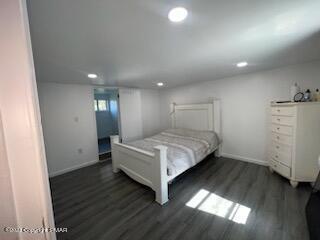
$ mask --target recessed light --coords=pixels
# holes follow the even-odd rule
[[[160,86],[164,86],[164,83],[160,82],[159,83],[158,81],[157,86],[162,87]]]
[[[237,67],[242,68],[240,67],[245,67],[249,64],[246,62],[239,62],[238,64],[237,62]]]
[[[185,8],[181,7],[178,7],[171,9],[168,15],[169,20],[172,22],[181,22],[186,19],[186,18],[188,14],[188,12]]]
[[[88,77],[93,79],[97,78],[97,75],[92,73],[87,75],[89,76]]]

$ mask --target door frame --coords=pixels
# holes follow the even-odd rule
[[[0,84],[0,90],[3,94],[0,105],[2,112],[2,121],[4,133],[4,138],[12,185],[13,194],[17,223],[17,227],[42,228],[53,228],[55,227],[52,203],[44,144],[38,95],[31,42],[26,0],[6,0],[1,3],[6,14],[3,14],[4,18],[4,24],[9,24],[10,28],[4,35],[7,35],[2,46],[11,51],[9,56],[5,50],[3,58],[5,67],[16,73],[12,74],[4,71],[4,79]],[[56,234],[50,231],[35,235],[38,239],[56,240]],[[19,232],[19,239],[29,239],[31,234]],[[12,126],[18,123],[18,117],[21,117],[20,129]],[[19,151],[24,151],[23,153],[26,159],[20,159]],[[28,159],[23,163],[27,168],[21,167],[21,161]],[[37,209],[37,212],[31,212],[32,209]],[[11,109],[9,102],[13,104]],[[17,150],[17,146],[23,149]],[[33,202],[35,206],[29,206]],[[14,42],[10,41],[15,38]]]
[[[122,133],[121,130],[120,111],[120,107],[119,100],[120,102],[119,93],[119,87],[114,87],[98,85],[93,85],[92,88],[92,98],[94,101],[94,93],[95,89],[101,88],[111,90],[116,90],[118,93],[117,105],[118,111],[118,117],[117,121],[118,129],[118,134],[120,137],[120,139],[122,135],[120,134]],[[93,109],[93,111],[95,122],[96,135],[97,143],[97,148],[98,154],[99,156],[105,153],[99,154],[98,139],[98,133],[97,124],[96,113]],[[111,153],[111,148],[110,151]],[[109,153],[108,151],[107,153]]]

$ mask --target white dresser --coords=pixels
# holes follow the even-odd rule
[[[271,111],[270,124],[271,134],[269,144],[269,165],[272,172],[274,171],[289,179],[292,186],[296,187],[299,182],[315,182],[319,169],[317,161],[320,152],[320,102],[309,102],[305,103],[293,103],[279,104],[271,103]]]

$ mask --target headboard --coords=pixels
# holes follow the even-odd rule
[[[221,139],[221,128],[220,99],[213,99],[210,103],[200,104],[194,104],[178,105],[174,103],[171,104],[171,108],[172,128],[185,128],[197,130],[206,130],[215,131]]]

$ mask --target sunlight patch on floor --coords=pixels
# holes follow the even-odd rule
[[[251,211],[251,209],[245,206],[226,199],[208,191],[204,189],[202,189],[186,203],[186,206],[193,208],[215,215],[225,218],[240,224],[246,224],[248,218]]]

